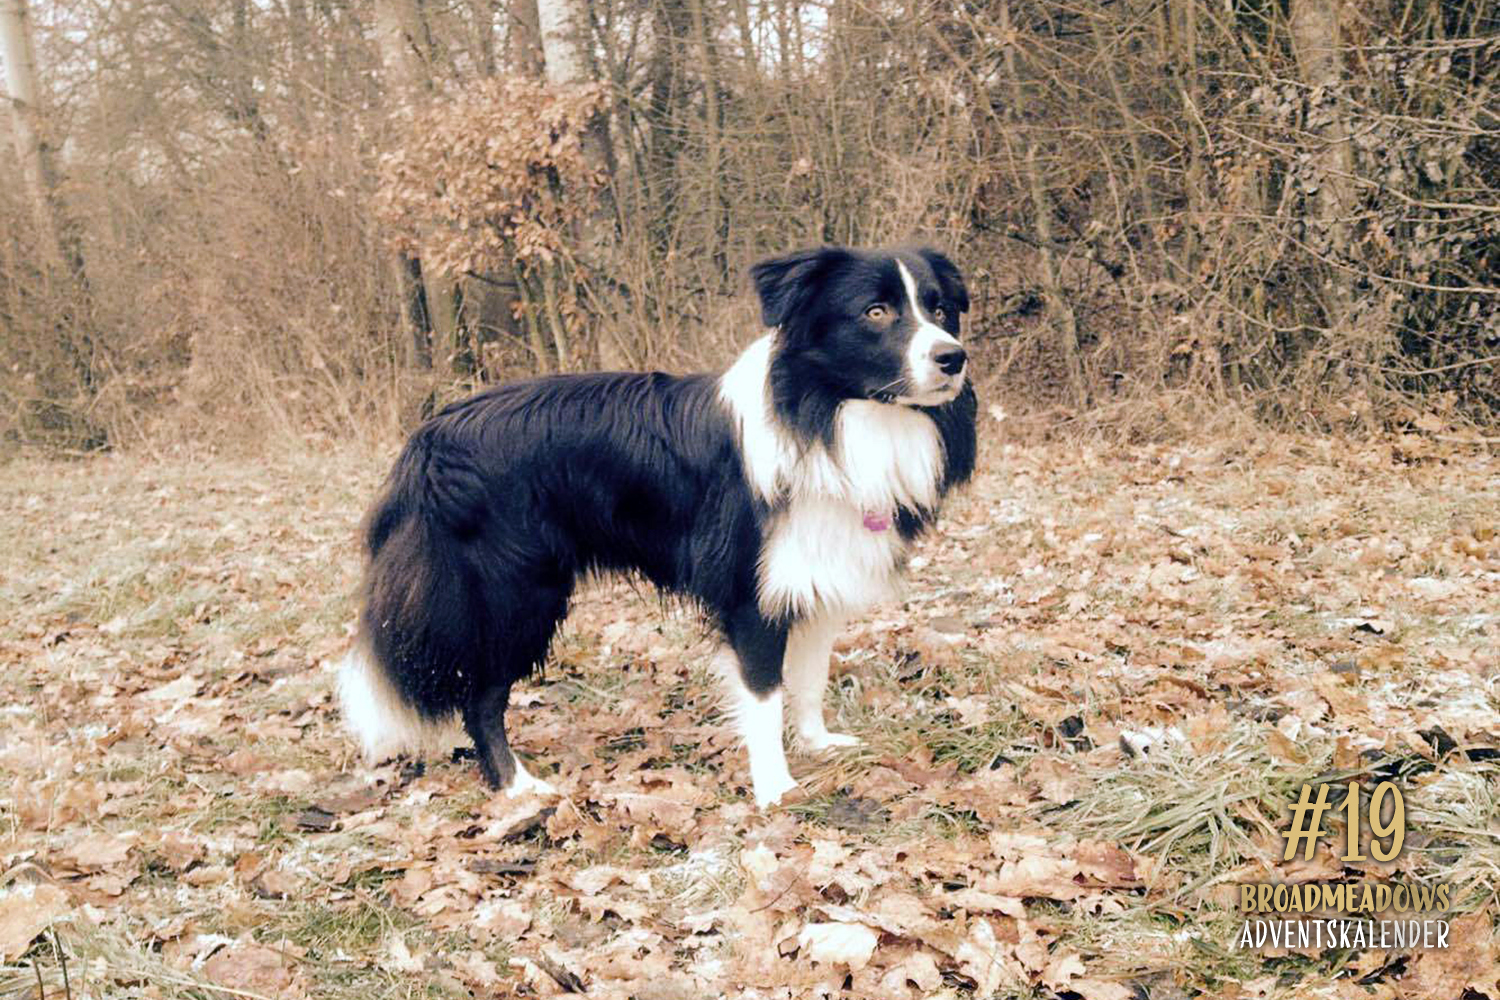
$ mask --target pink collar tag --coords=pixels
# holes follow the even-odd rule
[[[873,532],[882,532],[888,530],[892,524],[892,518],[889,513],[869,511],[864,511],[862,520],[864,527]]]

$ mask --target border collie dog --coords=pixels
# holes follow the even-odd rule
[[[970,301],[959,270],[933,249],[870,251],[825,247],[762,261],[751,270],[767,332],[720,375],[561,374],[508,384],[450,406],[416,430],[398,459],[364,529],[368,558],[359,635],[339,677],[344,712],[371,763],[419,745],[443,723],[460,717],[489,786],[509,793],[553,791],[519,764],[508,746],[504,715],[512,685],[541,667],[580,574],[602,571],[636,572],[665,590],[694,599],[723,634],[730,710],[747,748],[755,801],[766,808],[795,786],[783,749],[783,692],[796,733],[809,751],[857,743],[825,728],[822,706],[834,637],[847,618],[895,595],[912,541],[934,520],[945,493],[969,477],[974,465],[976,404],[958,335]]]

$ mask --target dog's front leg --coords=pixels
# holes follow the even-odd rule
[[[797,786],[788,769],[783,740],[782,665],[786,650],[788,630],[786,624],[768,621],[753,604],[730,613],[725,623],[734,662],[725,665],[724,676],[729,698],[729,710],[746,745],[756,805],[763,809],[780,801],[783,795]]]
[[[814,752],[836,747],[857,746],[860,739],[850,735],[830,732],[825,726],[823,700],[828,680],[833,643],[844,621],[835,615],[799,621],[790,631],[786,650],[783,676],[793,723],[804,748]]]

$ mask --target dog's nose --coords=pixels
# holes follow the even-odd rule
[[[931,359],[943,373],[950,376],[959,374],[963,370],[966,360],[966,352],[962,347],[956,344],[939,344],[934,347],[930,355]]]

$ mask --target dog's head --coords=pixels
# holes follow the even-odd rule
[[[953,400],[964,387],[966,354],[959,340],[961,314],[969,310],[969,297],[960,271],[943,253],[930,249],[867,251],[825,246],[756,263],[751,272],[760,299],[765,326],[779,328],[783,362],[841,398],[861,398],[917,406],[938,406]]]

